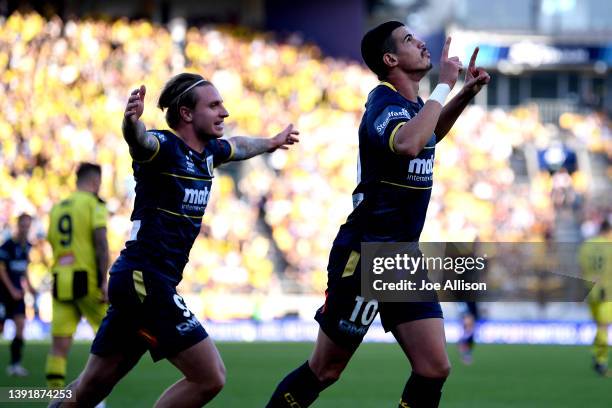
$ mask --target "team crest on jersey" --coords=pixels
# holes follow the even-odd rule
[[[213,174],[213,156],[207,156],[206,161],[208,172],[208,173],[211,177]]]

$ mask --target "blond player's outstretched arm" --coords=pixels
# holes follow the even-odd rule
[[[298,136],[299,132],[290,124],[282,131],[273,137],[269,138],[258,138],[239,136],[232,137],[228,139],[233,148],[234,153],[231,160],[235,161],[240,160],[245,160],[266,152],[272,152],[278,149],[287,150],[289,146],[299,142]]]
[[[129,146],[132,158],[136,160],[145,160],[150,158],[159,147],[159,142],[155,137],[147,133],[145,125],[140,119],[144,111],[144,99],[146,92],[146,87],[142,84],[139,88],[132,91],[125,109],[122,127],[123,136]]]

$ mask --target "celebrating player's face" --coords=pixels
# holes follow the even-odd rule
[[[224,119],[230,115],[223,105],[223,101],[217,89],[211,85],[206,86],[196,87],[197,102],[192,114],[192,124],[197,135],[204,140],[214,138],[222,137],[224,132]]]
[[[419,72],[425,73],[430,70],[432,66],[430,58],[430,54],[424,42],[414,35],[410,29],[405,26],[401,26],[393,31],[392,36],[396,45],[396,53],[398,66],[408,73]]]

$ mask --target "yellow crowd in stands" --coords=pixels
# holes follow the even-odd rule
[[[0,24],[0,229],[5,239],[17,215],[25,210],[35,216],[34,241],[44,238],[50,206],[74,190],[74,171],[79,161],[95,161],[103,166],[103,186],[100,194],[109,207],[109,240],[113,258],[119,253],[128,235],[134,194],[130,155],[121,135],[122,115],[129,91],[144,83],[148,88],[143,119],[148,128],[166,128],[163,113],[156,108],[157,97],[165,81],[181,71],[197,72],[210,79],[220,91],[230,114],[228,135],[271,136],[291,122],[301,131],[301,143],[293,148],[246,162],[236,169],[239,178],[222,169],[217,173],[201,236],[195,242],[181,287],[184,292],[268,293],[281,290],[279,276],[291,277],[305,293],[320,293],[325,286],[327,257],[336,231],[351,210],[351,193],[356,183],[357,131],[367,94],[378,83],[373,75],[360,64],[322,57],[315,46],[279,44],[267,36],[222,28],[188,28],[184,42],[175,42],[169,29],[144,21],[46,20],[36,14],[13,14]],[[436,152],[436,180],[423,236],[424,241],[515,240],[538,240],[553,216],[550,177],[543,174],[529,184],[518,184],[508,161],[514,147],[547,138],[549,131],[540,121],[536,109],[526,106],[511,112],[469,107]],[[607,149],[601,123],[589,116],[565,115],[560,124],[593,150]],[[35,285],[48,280],[49,249],[41,243],[33,252],[30,270]],[[276,275],[272,254],[277,249],[287,259],[287,269]],[[577,189],[586,190],[586,182],[579,172],[575,176]],[[260,223],[260,205],[271,234]]]

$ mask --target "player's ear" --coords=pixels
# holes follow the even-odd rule
[[[396,55],[392,53],[385,53],[383,56],[383,61],[387,66],[392,67],[396,66],[398,64],[398,60]]]
[[[192,120],[192,110],[186,107],[187,106],[182,106],[180,107],[179,108],[179,114],[182,120],[186,122],[186,123],[190,123]]]

